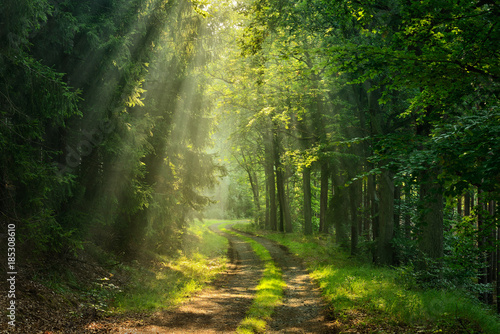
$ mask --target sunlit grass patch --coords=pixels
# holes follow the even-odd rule
[[[211,257],[218,257],[227,253],[228,243],[227,239],[213,232],[208,227],[220,221],[213,220],[203,220],[205,221],[195,220],[189,227],[185,235],[185,240],[182,252],[187,256],[198,253]]]
[[[113,303],[112,311],[119,313],[130,311],[150,311],[169,308],[179,304],[198,291],[202,289],[220,273],[225,270],[226,264],[227,240],[208,229],[208,223],[198,221],[188,229],[186,239],[194,242],[191,244],[187,244],[175,257],[157,256],[154,267],[129,266],[124,268],[132,278],[122,294],[117,295]]]
[[[252,304],[247,312],[246,317],[240,324],[236,333],[264,333],[266,328],[267,322],[270,320],[276,306],[280,305],[282,301],[283,291],[286,285],[282,278],[282,274],[280,268],[276,267],[270,254],[265,247],[252,239],[222,228],[223,231],[235,235],[249,243],[254,251],[264,263],[264,270],[263,275],[256,289],[256,294]]]

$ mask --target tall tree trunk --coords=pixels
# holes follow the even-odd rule
[[[397,186],[394,190],[394,201],[395,205],[394,214],[394,231],[398,231],[399,234],[402,231],[401,226],[401,212],[402,194],[401,187]],[[401,255],[396,252],[394,257],[393,264],[397,266],[401,265]]]
[[[494,217],[493,205],[492,201],[487,198],[489,194],[478,188],[478,204],[480,211],[478,215],[478,246],[480,254],[480,261],[484,265],[479,269],[478,278],[479,283],[486,284],[491,284],[494,282],[495,270],[495,257],[496,225]],[[492,304],[493,302],[492,290],[482,294],[481,298],[485,303]]]
[[[250,168],[245,168],[246,171],[248,176],[249,182],[252,190],[253,200],[255,209],[254,220],[255,218],[255,222],[260,228],[261,222],[261,213],[260,202],[259,185],[257,175],[255,172],[250,170]]]
[[[440,168],[428,163],[427,170],[421,172],[419,176],[420,191],[419,196],[419,214],[420,236],[418,243],[419,248],[424,256],[432,260],[436,261],[443,257],[444,253],[444,235],[443,212],[444,205],[443,198],[443,188],[438,179]],[[431,135],[432,125],[429,119],[424,116],[424,121],[416,126],[416,135],[427,138]],[[429,106],[427,115],[432,115],[432,108]],[[421,265],[426,264],[422,261]]]
[[[394,192],[394,199],[396,207],[396,209],[394,211],[394,225],[396,230],[398,230],[400,227],[401,211],[401,188],[399,187],[395,187]]]
[[[280,209],[279,231],[283,232],[292,233],[291,220],[287,195],[285,189],[285,174],[284,167],[281,162],[281,159],[278,144],[278,140],[276,137],[274,149],[275,151],[276,184]]]
[[[358,210],[360,205],[361,200],[360,195],[361,195],[360,190],[360,182],[356,181],[349,186],[350,211],[351,219],[351,255],[355,255],[357,253],[359,232],[358,228],[359,218]]]
[[[289,233],[293,232],[291,225],[291,218],[289,208],[288,200],[286,195],[285,186],[285,179],[284,172],[282,168],[281,164],[279,164],[276,173],[278,199],[280,208],[280,212],[279,231],[281,232],[285,232]]]
[[[343,177],[341,173],[338,168],[335,168],[332,174],[332,177],[334,190],[332,198],[332,216],[333,224],[335,228],[336,238],[336,243],[344,247],[347,247],[348,237],[345,224],[348,220],[346,206],[347,208],[347,198],[348,194],[344,186],[345,182]]]
[[[444,248],[443,243],[444,239],[443,226],[443,190],[437,179],[438,171],[430,169],[421,175],[420,190],[420,219],[421,233],[419,241],[419,248],[429,259],[437,260],[442,257]]]
[[[375,176],[372,175],[368,177],[367,185],[370,204],[370,215],[372,230],[372,236],[373,240],[377,240],[379,236],[379,218],[378,214],[379,200],[376,192],[375,185]],[[375,259],[377,254],[373,254]]]
[[[252,173],[253,177],[253,187],[252,185],[254,201],[256,213],[255,216],[257,225],[262,228],[263,221],[262,217],[260,199],[259,182],[257,174],[254,170]]]
[[[478,188],[478,201],[479,213],[477,219],[478,227],[478,238],[477,243],[479,251],[479,262],[481,265],[478,271],[478,283],[483,284],[488,284],[487,266],[487,253],[486,249],[487,245],[487,233],[485,212],[486,208],[484,202],[484,197],[482,194],[482,190]],[[480,295],[480,300],[486,303],[489,295],[485,292]]]
[[[498,265],[498,261],[496,258],[495,246],[496,244],[496,231],[495,216],[494,218],[495,213],[494,202],[490,199],[487,206],[489,218],[489,222],[488,227],[489,231],[488,240],[488,263],[489,261],[488,270],[488,283],[493,284],[497,280],[496,273],[496,266]],[[488,303],[491,304],[493,303],[493,296],[490,291],[488,298]]]
[[[268,177],[267,173],[265,171],[265,217],[264,219],[265,229],[270,230],[271,230],[270,221],[270,203],[269,194]]]
[[[321,174],[320,179],[321,177],[320,202],[320,214],[319,233],[327,233],[326,222],[326,217],[328,201],[328,181],[329,175],[328,162],[322,160],[321,165]]]
[[[291,217],[290,206],[290,182],[288,182],[288,177],[286,177],[286,174],[284,174],[285,178],[284,177],[285,195],[285,199],[286,207],[285,214],[289,217],[286,217],[285,222],[285,232],[290,233],[294,232],[293,231],[292,221]]]
[[[394,251],[391,243],[394,233],[394,185],[391,173],[385,169],[380,175],[379,180],[379,197],[380,201],[379,210],[379,234],[377,244],[377,263],[383,265],[389,265],[393,264],[394,258]]]
[[[462,196],[459,196],[457,199],[457,213],[459,217],[462,217],[462,212],[463,214],[462,207]]]
[[[368,187],[368,180],[364,178],[363,183],[363,224],[361,232],[360,230],[361,235],[363,235],[366,241],[370,241],[370,218],[369,211],[368,211],[371,206],[370,200],[371,198]]]
[[[265,165],[266,185],[268,196],[268,200],[266,204],[268,204],[267,213],[268,211],[268,221],[266,225],[268,226],[270,230],[275,231],[277,230],[277,215],[276,192],[276,187],[274,167],[274,148],[272,136],[270,133],[265,139]]]
[[[498,222],[495,216],[496,207],[496,203],[494,200],[490,200],[488,208],[489,212],[490,217],[491,215],[492,221],[490,240],[491,244],[490,245],[490,260],[491,274],[491,278],[490,282],[498,285],[498,278],[499,280],[498,271],[499,261],[497,249],[498,241]],[[496,301],[491,300],[491,303],[494,303]],[[496,289],[494,292],[496,295]]]
[[[496,259],[497,257],[496,264],[496,295],[497,311],[500,315],[500,227],[497,227],[497,231],[496,240],[497,240],[496,247]]]
[[[310,235],[313,233],[312,218],[312,206],[311,183],[311,165],[307,166],[304,166],[302,172],[303,176],[302,180],[303,194],[303,211],[304,227],[303,225],[305,235]],[[297,127],[300,134],[301,132],[301,137],[299,142],[303,151],[306,152],[310,147],[311,140],[306,118],[303,118],[297,122]]]
[[[377,247],[375,259],[376,263],[383,265],[392,265],[394,257],[393,249],[391,245],[391,241],[393,237],[394,223],[394,185],[390,171],[384,170],[378,178],[379,189],[378,214],[374,223],[374,237],[377,241]],[[372,82],[368,79],[364,85],[367,92],[368,105],[370,120],[370,133],[373,135],[384,135],[386,126],[383,113],[378,102],[381,95],[381,89],[376,89],[371,91],[372,87]]]
[[[303,207],[304,223],[304,235],[311,235],[313,231],[312,222],[312,217],[311,194],[311,171],[310,167],[304,167],[303,172],[303,180],[304,203]]]
[[[412,198],[411,187],[410,185],[406,185],[404,189],[404,200],[406,205],[405,206],[406,209],[404,215],[404,235],[406,239],[410,240],[412,236],[411,234],[412,228],[411,220],[410,209],[412,206]]]
[[[471,198],[470,193],[471,192],[467,191],[464,196],[464,216],[469,217],[471,212]]]

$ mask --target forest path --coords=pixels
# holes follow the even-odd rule
[[[132,334],[169,333],[173,334],[196,333],[204,334],[219,333],[234,333],[245,315],[253,300],[255,289],[262,274],[263,265],[248,243],[230,234],[221,232],[218,228],[219,224],[215,224],[210,227],[212,231],[219,233],[228,239],[230,244],[229,253],[230,260],[227,271],[220,276],[211,286],[205,289],[175,309],[157,312],[146,318],[129,319],[117,320],[106,324],[106,333]]]
[[[208,288],[200,292],[191,299],[173,310],[161,311],[147,317],[119,319],[106,323],[104,327],[98,326],[107,333],[126,334],[147,334],[152,333],[159,334],[170,333],[174,334],[191,333],[209,334],[214,333],[234,333],[240,323],[244,319],[256,293],[256,287],[262,275],[264,265],[253,251],[249,243],[229,233],[219,231],[219,224],[215,224],[210,227],[213,231],[221,234],[229,240],[230,245],[229,256],[231,261],[228,265],[228,270]],[[260,243],[268,250],[276,265],[281,268],[286,287],[284,293],[282,305],[276,307],[272,320],[268,324],[266,333],[333,333],[337,332],[326,321],[323,314],[324,307],[319,289],[312,283],[300,260],[281,246],[267,239],[237,231],[241,234],[249,237]],[[90,333],[103,333],[100,331],[90,331]]]
[[[274,334],[281,333],[293,334],[298,333],[304,334],[309,333],[335,333],[335,326],[327,321],[325,315],[325,306],[319,289],[312,281],[301,260],[291,253],[284,247],[268,239],[238,231],[238,233],[253,239],[262,245],[268,250],[276,265],[282,269],[282,277],[286,284],[284,291],[282,304],[276,308],[272,320],[268,325],[266,333],[270,333]]]

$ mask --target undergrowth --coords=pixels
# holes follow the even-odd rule
[[[182,250],[179,250],[177,256],[171,257],[156,255],[154,266],[146,268],[141,266],[128,266],[123,268],[131,275],[131,280],[123,292],[117,295],[112,305],[111,311],[119,313],[130,311],[149,311],[168,308],[177,305],[197,291],[201,290],[221,272],[225,270],[226,262],[227,240],[208,229],[209,225],[213,224],[213,221],[196,221],[188,230],[185,237],[187,239]]]
[[[500,318],[484,305],[457,290],[422,289],[409,285],[397,270],[378,267],[358,259],[351,257],[340,248],[335,246],[323,237],[314,236],[306,237],[300,234],[288,234],[253,231],[286,246],[293,253],[304,259],[313,278],[319,285],[325,298],[329,305],[329,317],[345,329],[355,327],[363,332],[384,332],[389,331],[403,333],[500,333]],[[252,228],[247,225],[241,227],[247,231]]]

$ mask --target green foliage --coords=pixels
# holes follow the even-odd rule
[[[472,185],[479,186],[487,192],[496,192],[500,183],[499,177],[500,173],[499,167],[500,159],[498,155],[500,148],[500,113],[498,105],[487,109],[480,108],[467,114],[455,117],[437,128],[433,137],[433,142],[439,158],[444,169],[442,176],[443,181],[447,182],[450,195],[460,195]]]

